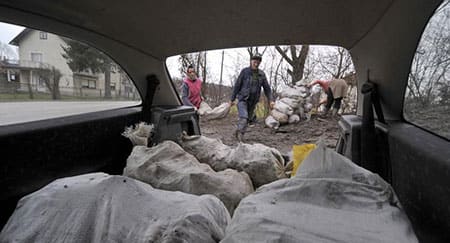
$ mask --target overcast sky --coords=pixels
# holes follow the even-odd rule
[[[230,85],[230,77],[235,75],[236,70],[236,66],[237,56],[241,60],[239,69],[244,67],[245,60],[249,60],[248,52],[247,52],[246,48],[233,48],[231,49],[225,49],[224,52],[223,82],[226,85]],[[222,54],[222,50],[211,50],[207,52],[208,72],[210,73],[208,74],[214,77],[213,79],[217,81],[220,79],[220,74]],[[169,72],[172,77],[176,77],[180,78],[184,76],[181,75],[179,70],[180,66],[179,59],[179,55],[170,57],[166,61]]]
[[[18,34],[25,28],[20,26],[8,24],[0,22],[0,40],[1,42],[6,44],[8,43]]]
[[[0,42],[4,44],[7,44],[25,28],[20,26],[8,24],[6,23],[0,22]],[[9,45],[9,47],[16,52],[16,57],[14,58],[17,58],[17,47],[12,45]]]

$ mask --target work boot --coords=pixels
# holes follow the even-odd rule
[[[327,118],[329,113],[329,109],[325,109],[324,111],[319,114],[319,117],[323,118]]]
[[[238,142],[243,142],[243,133],[242,133],[238,130],[237,129],[234,133],[235,137]]]

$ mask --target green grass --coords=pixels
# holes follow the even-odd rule
[[[259,102],[256,107],[255,109],[255,113],[258,119],[259,118],[264,118],[268,113],[268,111],[266,111],[265,106],[263,102]]]
[[[257,118],[263,118],[267,115],[268,111],[266,113],[265,107],[263,102],[259,102],[256,107],[255,110],[255,111]],[[238,113],[237,109],[237,105],[231,107],[230,112],[232,114],[236,114]]]

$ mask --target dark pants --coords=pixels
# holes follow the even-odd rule
[[[328,88],[327,93],[326,91],[327,95],[326,111],[331,110],[329,109],[333,106],[334,109],[339,110],[341,105],[342,99],[342,97],[341,97],[334,99],[333,96],[331,88]],[[334,106],[333,104],[334,102]]]
[[[256,105],[259,102],[255,101],[248,100],[246,101],[238,101],[238,104],[237,104],[239,119],[237,124],[237,128],[241,133],[245,133],[249,120],[252,120],[256,118],[254,112]]]

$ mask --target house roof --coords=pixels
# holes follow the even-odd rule
[[[8,43],[11,45],[19,46],[20,41],[34,29],[26,28],[24,30],[19,33],[16,37],[13,37],[15,38]]]
[[[35,30],[30,28],[26,28],[18,34],[15,38],[8,43],[11,45],[19,46],[20,41],[32,31]],[[65,42],[66,42],[70,39],[69,38],[61,36],[58,36]]]

